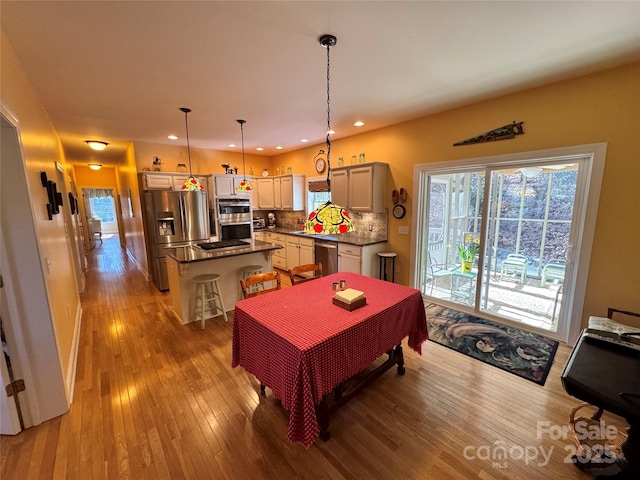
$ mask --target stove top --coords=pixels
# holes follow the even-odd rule
[[[251,244],[245,241],[239,240],[224,240],[216,242],[198,243],[197,245],[201,248],[205,250],[210,250],[223,248],[243,246],[247,246]]]

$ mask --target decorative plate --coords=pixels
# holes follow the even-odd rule
[[[407,199],[408,196],[406,191],[404,188],[400,188],[399,195],[399,200],[401,203],[405,203]]]

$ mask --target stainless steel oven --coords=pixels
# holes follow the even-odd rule
[[[232,198],[218,198],[216,201],[216,211],[218,216],[219,232],[220,240],[245,239],[252,239],[252,216],[250,200],[246,199]]]

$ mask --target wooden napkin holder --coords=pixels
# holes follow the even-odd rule
[[[351,303],[346,303],[341,301],[334,296],[332,299],[333,304],[338,306],[346,310],[351,311],[366,305],[366,297],[364,297]]]

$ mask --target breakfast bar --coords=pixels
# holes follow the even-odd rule
[[[241,297],[241,293],[239,281],[241,277],[240,268],[247,265],[261,265],[264,272],[273,270],[271,256],[275,250],[282,248],[281,246],[257,240],[252,241],[238,242],[240,245],[211,249],[207,249],[208,244],[193,245],[167,248],[167,267],[172,310],[177,318],[184,324],[192,322],[194,317],[196,290],[193,278],[201,274],[214,273],[220,275],[218,282],[226,311],[232,310],[235,304]]]

